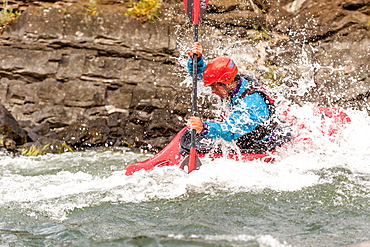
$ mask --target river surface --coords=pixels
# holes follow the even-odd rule
[[[89,151],[34,157],[12,156],[0,153],[0,246],[218,246],[269,246],[273,247],[292,246],[342,246],[369,240],[370,224],[370,141],[370,119],[365,112],[349,111],[352,123],[335,138],[312,136],[312,142],[282,150],[277,154],[273,163],[258,161],[243,162],[221,159],[216,161],[202,160],[203,166],[189,175],[176,167],[157,168],[152,171],[140,171],[131,176],[124,176],[123,168],[131,163],[147,159],[153,155],[126,151]]]

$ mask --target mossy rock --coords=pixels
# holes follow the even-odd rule
[[[59,140],[44,137],[40,138],[35,142],[32,142],[24,144],[21,149],[21,154],[27,156],[33,156],[44,155],[50,153],[55,154],[59,154],[67,152],[73,152],[73,149],[68,145],[64,142]]]
[[[16,142],[10,138],[5,135],[1,135],[0,133],[0,147],[3,147],[7,149],[8,150],[15,150],[16,148]]]

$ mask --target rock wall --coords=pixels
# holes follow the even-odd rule
[[[165,1],[160,21],[144,24],[122,14],[118,9],[124,9],[127,1],[99,1],[101,8],[97,15],[88,15],[83,10],[85,1],[66,0],[62,1],[8,1],[10,5],[26,11],[0,36],[0,101],[20,123],[22,127],[34,129],[40,134],[62,139],[73,145],[101,145],[163,147],[176,132],[183,126],[190,111],[190,89],[185,85],[180,84],[185,78],[184,64],[180,64],[178,58],[185,58],[184,47],[191,45],[192,29],[182,9],[182,0]],[[361,109],[368,108],[370,91],[370,3],[362,0],[309,1],[305,0],[264,1],[210,0],[208,11],[204,16],[201,32],[206,58],[210,58],[223,52],[234,57],[242,71],[253,71],[255,76],[272,85],[277,77],[282,78],[279,85],[284,84],[284,90],[275,87],[283,96],[299,103],[310,101],[320,105],[336,105]],[[298,93],[299,87],[296,82],[308,73],[313,84],[302,94]],[[309,60],[310,67],[302,67],[302,59]],[[202,101],[205,109],[209,106]]]
[[[157,25],[153,24],[142,25],[134,19],[118,13],[102,13],[95,16],[82,13],[71,14],[60,8],[47,8],[29,7],[1,37],[0,56],[0,103],[5,105],[17,120],[25,126],[35,127],[41,124],[48,124],[51,129],[66,127],[74,123],[93,125],[98,122],[102,126],[107,126],[111,129],[107,142],[118,145],[132,143],[138,140],[142,140],[149,136],[153,138],[171,136],[184,124],[181,120],[187,112],[186,100],[182,100],[186,90],[177,90],[182,79],[174,74],[178,69],[173,58],[177,56],[175,35],[173,26],[166,24]]]

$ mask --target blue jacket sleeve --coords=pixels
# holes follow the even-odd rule
[[[247,134],[252,131],[255,127],[264,121],[269,118],[269,111],[265,102],[260,94],[254,93],[243,98],[235,107],[235,110],[231,114],[224,122],[220,123],[206,122],[208,126],[208,133],[204,135],[209,138],[221,138],[227,141],[232,141],[242,136]]]
[[[197,75],[198,73],[198,78],[202,78],[202,75],[206,66],[206,65],[203,59],[203,56],[201,56],[198,58],[198,62],[197,64],[198,68]],[[192,58],[189,57],[187,65],[188,70],[190,75],[193,76],[193,62]]]

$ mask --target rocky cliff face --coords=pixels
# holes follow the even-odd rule
[[[26,9],[21,16],[0,35],[0,101],[24,127],[35,130],[40,134],[62,139],[71,145],[143,145],[160,148],[183,126],[190,109],[190,91],[186,84],[182,84],[187,75],[184,69],[186,47],[191,45],[192,29],[182,9],[182,1],[165,1],[161,20],[150,24],[143,24],[119,12],[125,8],[125,1],[99,1],[98,15],[88,15],[83,10],[83,1],[66,0],[62,1],[8,1],[16,8]],[[225,53],[234,57],[243,72],[249,72],[271,86],[275,84],[276,93],[299,103],[309,101],[321,105],[337,105],[345,107],[367,108],[370,92],[370,2],[362,0],[309,1],[305,0],[267,1],[211,0],[201,28],[201,40],[204,46],[206,59]],[[300,92],[302,85],[298,83],[303,77],[307,77],[307,90]],[[308,66],[303,66],[302,61],[308,61]],[[202,102],[205,109],[208,103]]]
[[[69,13],[60,8],[43,8],[30,6],[19,18],[1,37],[0,70],[0,103],[5,105],[17,120],[33,128],[41,124],[63,132],[59,136],[67,135],[70,129],[59,129],[74,124],[80,127],[85,125],[91,128],[99,126],[101,131],[93,131],[105,136],[102,140],[92,141],[90,137],[85,139],[91,144],[101,144],[102,141],[114,145],[130,144],[148,138],[165,137],[175,133],[184,122],[179,121],[188,111],[182,99],[185,93],[177,93],[178,85],[182,79],[174,74],[179,70],[173,57],[178,56],[176,50],[176,37],[173,26],[165,23],[158,25],[150,24],[142,25],[134,19],[115,12],[107,12],[96,15],[87,15],[81,12]]]

